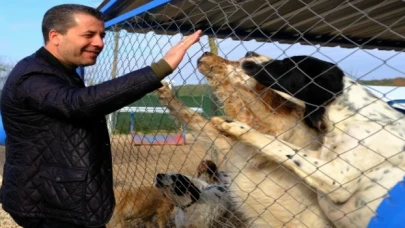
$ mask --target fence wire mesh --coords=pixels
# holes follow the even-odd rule
[[[366,227],[390,189],[404,177],[405,129],[405,115],[386,102],[404,98],[405,76],[404,56],[400,41],[405,41],[404,1],[224,1],[189,1],[167,4],[159,10],[151,10],[111,27],[105,38],[105,47],[96,65],[86,68],[85,81],[88,86],[100,83],[149,65],[158,60],[186,34],[201,28],[206,35],[188,51],[179,68],[169,75],[163,88],[108,116],[112,144],[117,205],[110,227],[139,227],[150,222],[157,227],[174,227],[179,224],[193,224],[198,227]],[[309,56],[335,64],[344,72],[345,78],[339,81],[330,76],[336,68],[325,68],[324,62],[310,61],[307,67],[301,66]],[[307,57],[291,64],[281,61],[288,69],[280,69],[273,61],[302,55]],[[395,49],[395,51],[382,51],[371,48],[391,40],[393,44],[382,45],[382,49]],[[372,85],[382,78],[393,78],[381,81],[385,87]],[[335,87],[343,83],[342,93],[333,92]],[[190,176],[191,183],[172,173]],[[305,75],[302,82],[290,75]],[[253,72],[266,78],[253,79]],[[248,26],[252,26],[242,34],[237,31]],[[204,27],[202,21],[209,24]]]

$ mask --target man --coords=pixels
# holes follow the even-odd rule
[[[25,227],[103,227],[111,218],[115,204],[113,189],[112,162],[109,138],[105,119],[106,115],[127,105],[162,86],[160,81],[177,67],[189,47],[200,39],[201,31],[197,31],[171,48],[161,60],[151,65],[109,81],[87,88],[74,70],[79,66],[93,65],[104,46],[103,39],[105,33],[102,14],[93,8],[80,5],[68,4],[54,7],[47,11],[43,18],[42,29],[45,45],[32,55],[21,60],[10,74],[4,87],[1,104],[3,123],[7,135],[6,144],[6,159],[0,198],[4,210],[8,212],[19,225]]]

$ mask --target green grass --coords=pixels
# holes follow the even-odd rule
[[[180,126],[167,114],[151,113],[135,113],[134,117],[134,121],[133,130],[136,132],[151,133],[155,133],[158,131],[173,132],[177,132]],[[122,134],[130,134],[130,113],[118,113],[117,119],[116,132]]]
[[[178,132],[180,129],[180,123],[175,122],[173,118],[167,114],[155,113],[134,113],[134,119],[133,130],[137,132],[150,133],[155,133],[158,131],[171,132]],[[199,107],[203,109],[202,115],[207,118],[213,115],[223,115],[222,110],[218,110],[218,104],[212,101],[211,97],[207,95],[206,88],[201,88],[194,90],[192,86],[188,86],[182,87],[175,93],[179,94],[177,97],[188,107]],[[117,124],[114,133],[125,134],[130,133],[130,113],[117,113]],[[162,107],[157,96],[153,92],[139,100],[128,106],[133,107]],[[192,96],[182,96],[183,93],[191,93],[189,92],[194,91]]]

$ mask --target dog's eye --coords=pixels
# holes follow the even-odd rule
[[[246,61],[244,62],[243,62],[242,66],[245,68],[252,68],[256,66],[256,64],[254,62],[250,61]]]

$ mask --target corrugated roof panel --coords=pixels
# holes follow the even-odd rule
[[[357,47],[387,49],[403,51],[405,47],[404,15],[405,9],[405,2],[400,0],[350,0],[345,1],[337,0],[292,0],[288,1],[282,0],[222,0],[218,1],[210,0],[174,0],[164,5],[143,13],[117,26],[130,32],[143,33],[153,31],[159,34],[175,34],[180,32],[186,34],[198,29],[203,29],[206,34],[212,34],[220,38],[228,38],[248,40],[255,39],[259,41],[288,43],[317,44],[328,46]],[[126,0],[118,0],[119,4],[107,14],[107,21],[128,12],[135,8],[153,1],[139,0],[134,1]],[[100,8],[107,3],[103,2]]]

